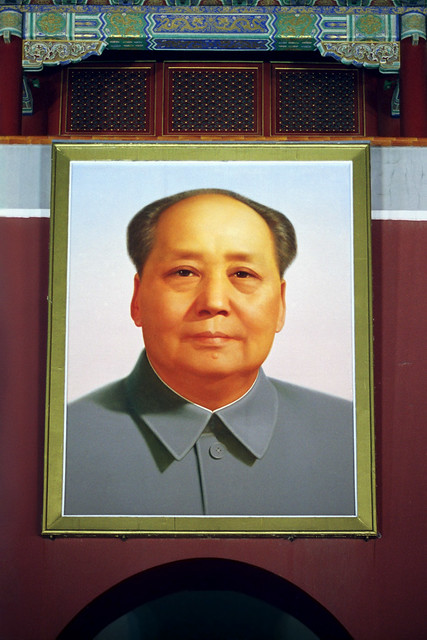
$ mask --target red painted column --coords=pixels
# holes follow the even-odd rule
[[[426,16],[416,12],[409,12],[402,15],[401,45],[400,92],[401,129],[402,137],[427,137],[427,57],[426,34]]]
[[[0,135],[21,135],[22,96],[22,31],[21,27],[22,21],[21,12],[10,8],[0,11],[0,72],[1,76],[0,87]]]

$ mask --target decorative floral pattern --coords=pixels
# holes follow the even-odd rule
[[[133,36],[141,34],[145,26],[145,21],[143,15],[136,14],[135,12],[131,12],[118,11],[105,14],[106,32],[108,35],[117,36]]]
[[[356,27],[359,33],[359,35],[366,36],[372,39],[374,37],[383,35],[384,29],[384,22],[379,15],[374,15],[370,14],[361,16],[356,19]]]
[[[38,30],[43,33],[50,36],[57,35],[61,35],[65,33],[66,21],[66,17],[59,12],[52,12],[47,13],[43,13],[36,21],[36,25]]]

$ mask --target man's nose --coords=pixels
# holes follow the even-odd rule
[[[203,278],[199,286],[199,290],[196,302],[196,310],[198,315],[228,315],[230,311],[230,305],[229,294],[230,284],[227,277],[215,276]]]

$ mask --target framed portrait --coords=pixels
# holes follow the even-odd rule
[[[362,143],[57,142],[53,144],[48,348],[43,535],[181,536],[376,536],[371,305],[369,144]]]

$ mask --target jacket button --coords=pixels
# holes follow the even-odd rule
[[[223,458],[225,452],[225,448],[219,443],[217,442],[213,444],[212,444],[209,449],[210,456],[214,459],[219,459]]]

